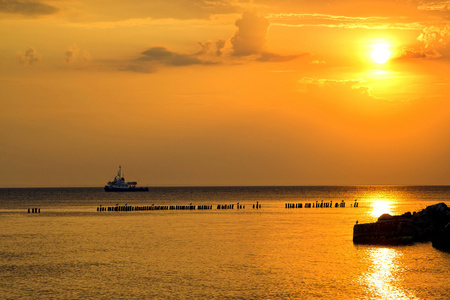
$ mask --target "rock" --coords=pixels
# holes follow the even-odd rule
[[[355,224],[353,231],[353,243],[358,244],[398,245],[408,244],[416,242],[422,242],[433,241],[433,245],[440,245],[436,248],[450,249],[450,210],[444,202],[429,206],[420,212],[412,214],[409,212],[399,216],[393,216],[386,214],[379,217],[377,222],[364,224]]]
[[[433,247],[443,251],[450,252],[450,223],[448,223],[442,231],[434,238],[433,237],[432,243]]]

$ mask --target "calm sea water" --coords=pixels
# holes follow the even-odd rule
[[[450,299],[450,254],[438,251],[428,243],[394,247],[352,245],[352,233],[354,222],[372,222],[383,213],[399,214],[409,211],[419,211],[429,205],[442,202],[450,206],[450,187],[356,186],[344,187],[221,187],[151,188],[149,193],[107,193],[97,188],[31,189],[0,189],[0,298],[6,299],[270,299]],[[177,211],[97,212],[97,206],[128,205],[132,206],[167,205],[214,205],[213,210]],[[346,208],[313,208],[285,209],[285,203],[322,202],[346,202]],[[246,209],[216,210],[217,204],[244,204]],[[40,214],[28,214],[27,210],[34,207],[41,209]],[[356,198],[360,207],[350,207]],[[251,209],[257,201],[262,209]]]

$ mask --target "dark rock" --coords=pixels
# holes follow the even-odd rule
[[[450,252],[450,223],[448,223],[442,231],[434,238],[433,237],[432,243],[433,247],[434,247],[443,251]]]
[[[358,244],[401,245],[417,242],[433,241],[433,245],[439,245],[438,248],[443,249],[450,249],[450,210],[445,203],[439,203],[428,207],[420,212],[412,214],[408,212],[399,216],[392,216],[388,214],[384,214],[378,218],[378,222],[363,224],[355,224],[353,232],[353,243]]]

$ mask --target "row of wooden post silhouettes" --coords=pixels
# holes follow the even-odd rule
[[[117,204],[114,206],[105,206],[99,205],[96,210],[100,212],[107,211],[109,212],[114,211],[143,211],[166,210],[212,210],[214,205],[200,205],[196,206],[192,204],[186,205],[167,205],[135,206],[131,206],[126,204],[121,206]],[[237,203],[238,204],[227,204],[217,205],[217,210],[224,209],[235,209],[233,208],[241,209],[245,209],[245,205]],[[262,205],[257,202],[255,207],[253,203],[253,208],[260,209]]]
[[[143,211],[166,210],[212,210],[214,205],[200,205],[196,206],[192,204],[186,205],[168,205],[134,206],[130,206],[126,204],[121,206],[117,204],[114,206],[105,206],[99,205],[96,210],[100,212],[107,211]],[[319,203],[318,201],[311,203],[285,203],[285,208],[289,209],[296,208],[329,208],[333,207],[333,203],[332,201],[328,202],[323,202],[323,200]],[[237,203],[238,204],[227,204],[217,205],[217,210],[224,209],[245,209],[245,205]],[[343,199],[340,203],[336,202],[334,205],[334,207],[344,207],[347,205]],[[40,208],[28,208],[28,213],[40,213]],[[252,205],[252,209],[261,209],[261,204],[257,203]],[[356,198],[353,205],[352,203],[350,207],[358,207],[359,204]]]
[[[323,199],[321,202],[317,201],[312,203],[285,203],[285,207],[286,209],[299,208],[332,208],[333,206],[333,201],[328,202],[324,202]],[[343,199],[340,203],[336,202],[335,202],[334,206],[335,208],[342,207],[340,208],[345,208],[346,204],[344,200]],[[357,207],[360,205],[359,204],[356,198],[353,205],[352,203],[350,207]]]

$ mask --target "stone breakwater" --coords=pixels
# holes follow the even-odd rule
[[[417,242],[427,242],[432,241],[433,246],[441,250],[450,252],[450,209],[444,202],[429,206],[420,212],[411,214],[410,212],[397,216],[392,216],[388,214],[384,214],[378,218],[378,221],[374,223],[356,224],[353,229],[353,243],[358,244],[391,245],[400,245],[409,244]]]

